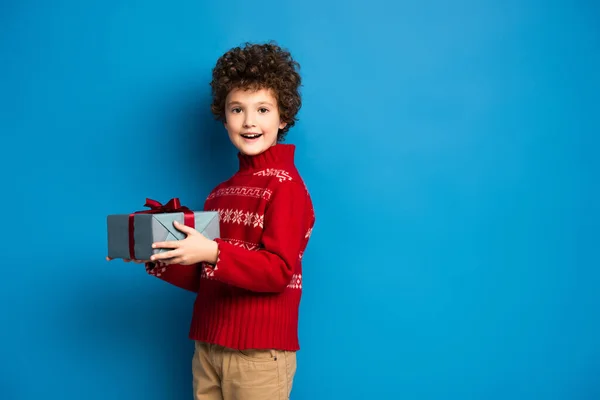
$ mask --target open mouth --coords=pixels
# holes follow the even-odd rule
[[[261,134],[257,134],[251,133],[253,134],[241,134],[242,137],[246,139],[254,139],[258,138],[263,135]]]

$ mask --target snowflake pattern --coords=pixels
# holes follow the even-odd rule
[[[242,210],[226,209],[217,209],[216,211],[219,213],[220,219],[223,223],[228,223],[239,224],[247,226],[251,226],[257,228],[263,228],[264,224],[264,215],[259,214],[250,212],[246,212]]]
[[[254,222],[253,226],[262,228],[264,223],[264,216],[262,215],[255,214],[254,217]]]
[[[244,212],[240,210],[235,210],[233,214],[232,221],[232,223],[240,224],[242,223],[242,219]]]
[[[243,224],[248,226],[252,225],[254,216],[254,213],[250,212],[246,212],[244,215],[244,216]]]

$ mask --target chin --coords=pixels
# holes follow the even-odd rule
[[[248,144],[243,142],[236,144],[237,149],[243,154],[249,156],[255,156],[260,154],[264,152],[277,143],[269,145],[265,143],[260,143]]]
[[[245,146],[240,146],[239,151],[243,154],[247,156],[255,156],[263,152],[268,148],[258,147],[254,148],[254,147],[249,148]]]

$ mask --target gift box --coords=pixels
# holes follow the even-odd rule
[[[194,211],[180,204],[179,199],[174,198],[164,205],[152,199],[147,199],[145,206],[151,209],[125,214],[107,215],[108,251],[108,257],[112,258],[149,260],[151,255],[169,250],[171,249],[151,249],[154,242],[183,240],[187,235],[176,228],[172,222],[177,221],[198,231],[211,240],[219,237],[220,231],[218,212]]]

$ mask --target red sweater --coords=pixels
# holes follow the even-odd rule
[[[219,258],[214,266],[203,264],[195,266],[172,265],[165,267],[149,269],[150,273],[174,285],[197,293],[189,335],[193,339],[236,349],[258,348],[294,351],[299,349],[298,332],[298,314],[302,288],[302,256],[308,242],[315,220],[311,198],[301,177],[294,164],[294,145],[277,144],[258,156],[239,155],[239,170],[228,180],[220,184],[209,194],[204,207],[204,211],[218,211],[220,216]]]

